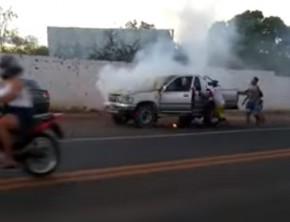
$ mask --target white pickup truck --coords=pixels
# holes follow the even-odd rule
[[[110,93],[108,96],[108,101],[104,103],[105,111],[111,114],[114,122],[119,125],[121,124],[125,124],[132,119],[138,127],[144,128],[153,126],[160,117],[167,115],[179,116],[180,123],[183,125],[190,124],[194,118],[204,118],[208,123],[211,117],[205,110],[205,105],[207,101],[203,97],[211,87],[212,80],[208,77],[199,75],[171,75],[156,79],[157,84],[149,90],[146,90],[122,93]],[[223,89],[226,109],[238,109],[238,90],[232,89]]]

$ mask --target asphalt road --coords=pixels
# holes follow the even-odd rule
[[[0,172],[0,212],[1,221],[9,222],[26,221],[32,222],[37,221],[106,221],[147,221],[203,221],[290,221],[290,179],[288,173],[290,166],[290,127],[276,127],[274,128],[247,129],[243,128],[223,128],[216,130],[174,131],[149,134],[143,134],[125,135],[78,139],[69,139],[63,142],[63,163],[60,170],[54,179],[40,182],[28,179],[18,179],[24,175],[17,171],[10,171]],[[5,182],[13,179],[17,181],[13,183],[20,185],[14,189],[8,190],[14,184]]]

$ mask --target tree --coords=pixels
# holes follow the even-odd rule
[[[49,56],[47,55],[49,55],[49,51],[47,46],[38,46],[38,47],[31,49],[32,50],[28,53],[31,55]]]
[[[13,19],[17,18],[17,14],[13,12],[11,8],[7,10],[6,10],[1,7],[0,8],[0,49],[2,49],[2,48],[7,41],[9,41],[9,38],[14,34],[15,30],[10,30],[9,27],[10,24]]]
[[[133,21],[128,21],[125,25],[126,28],[131,29],[138,29],[138,25],[136,20],[131,20]]]
[[[138,26],[138,22],[135,20],[131,20],[133,21],[128,21],[125,25],[126,28],[131,29],[155,29],[155,25],[154,24],[150,24],[143,21],[142,20]]]
[[[20,36],[17,30],[18,29],[11,29],[10,27],[10,23],[19,16],[10,8],[6,10],[4,10],[1,6],[0,8],[0,52],[9,53],[13,53],[33,55],[48,55],[48,48],[45,46],[40,46],[37,38],[31,35],[24,37]]]
[[[23,54],[30,55],[47,55],[49,54],[48,49],[46,46],[43,46],[39,45],[38,40],[35,36],[30,35],[28,36],[22,37],[16,32],[12,34],[11,35],[9,39],[9,45],[3,46],[2,48],[2,52],[9,53]]]
[[[136,54],[140,49],[140,46],[139,41],[135,41],[134,43],[129,45],[125,43],[121,39],[118,35],[118,33],[110,30],[105,33],[107,37],[107,44],[103,47],[100,49],[98,48],[94,49],[89,58],[90,59],[96,60],[111,61],[115,61],[132,62]]]
[[[139,25],[139,29],[155,29],[155,25],[153,24],[151,24],[141,21],[141,24]]]
[[[232,30],[228,27],[234,26],[237,33],[237,37],[235,42],[233,42],[233,54],[240,60],[243,65],[239,68],[264,69],[273,70],[281,74],[287,74],[290,69],[290,28],[283,22],[281,18],[272,16],[266,18],[261,11],[246,11],[243,13],[238,15],[226,22],[215,23],[211,28],[209,35],[213,38],[218,35],[228,35],[228,31]],[[239,65],[235,63],[234,67],[239,67],[240,63]]]
[[[219,66],[235,68],[240,68],[240,64],[237,62],[236,57],[234,51],[234,47],[236,47],[235,24],[231,21],[227,22],[223,21],[219,22],[214,23],[208,32],[207,45],[208,45],[207,52],[209,55],[209,60],[207,65],[214,66]]]
[[[0,52],[9,53],[13,53],[33,55],[48,55],[48,48],[45,46],[39,46],[38,39],[35,37],[31,35],[24,37],[20,36],[17,30],[18,29],[11,29],[10,27],[10,23],[19,16],[10,8],[6,10],[4,10],[1,6],[0,9]]]

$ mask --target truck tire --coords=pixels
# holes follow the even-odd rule
[[[193,118],[192,115],[183,115],[179,117],[178,126],[181,128],[185,128],[190,126],[192,122]]]
[[[128,120],[129,122],[129,117],[125,115],[119,114],[113,114],[112,117],[113,122],[117,125],[123,125],[127,124]]]
[[[155,125],[157,121],[157,112],[154,106],[149,104],[145,104],[147,105],[140,105],[137,109],[134,116],[134,121],[136,126],[140,128],[149,128]]]

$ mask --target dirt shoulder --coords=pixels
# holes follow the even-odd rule
[[[68,138],[93,137],[132,135],[148,134],[156,133],[171,132],[173,123],[177,122],[177,117],[168,117],[160,119],[156,128],[150,129],[139,129],[135,128],[132,124],[127,126],[116,126],[111,120],[110,116],[102,113],[65,113],[65,117],[62,123],[62,126]],[[273,126],[290,125],[290,112],[265,112],[266,121],[265,126]],[[242,112],[231,111],[226,113],[226,116],[230,125],[233,127],[247,127],[245,123],[245,114]],[[184,133],[184,129],[174,129],[179,131]],[[195,128],[194,130],[199,130]]]

